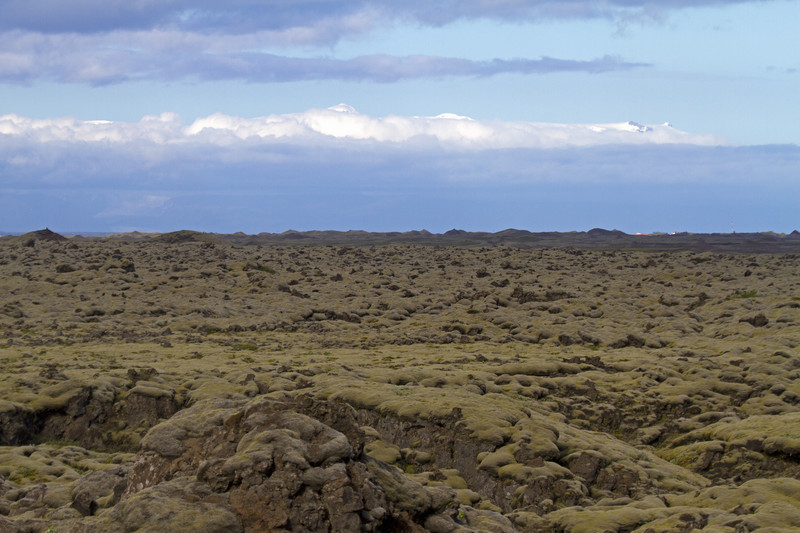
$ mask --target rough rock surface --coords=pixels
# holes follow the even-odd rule
[[[622,250],[516,249],[506,246],[331,246],[231,244],[211,236],[188,232],[146,240],[0,241],[0,531],[53,532],[329,530],[581,532],[790,531],[800,523],[800,327],[800,256],[788,252],[759,255]]]
[[[48,498],[55,485],[39,485],[20,492],[7,515],[21,519],[2,522],[11,532],[20,527],[34,529],[53,522],[69,526],[72,533],[147,531],[245,532],[268,531],[322,532],[385,531],[475,531],[472,524],[497,524],[497,531],[512,531],[510,522],[499,514],[461,506],[455,490],[447,487],[426,487],[404,475],[399,469],[359,453],[364,437],[356,427],[353,410],[342,404],[334,405],[305,398],[299,404],[262,397],[247,401],[210,399],[198,403],[152,428],[142,441],[142,452],[134,464],[90,473],[73,483],[65,499]],[[299,411],[322,413],[339,425],[352,431],[354,439]]]

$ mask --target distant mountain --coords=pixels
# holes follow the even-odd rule
[[[800,253],[800,233],[796,230],[787,235],[771,232],[749,233],[656,233],[630,235],[618,230],[595,228],[585,232],[533,232],[511,228],[496,232],[474,232],[455,228],[441,234],[432,233],[426,230],[415,230],[403,232],[370,232],[359,230],[340,231],[328,230],[303,231],[289,230],[282,233],[262,233],[251,235],[240,232],[229,234],[206,233],[189,230],[182,230],[163,234],[134,232],[107,235],[102,237],[90,236],[77,236],[68,238],[46,228],[21,235],[0,237],[5,242],[14,241],[33,246],[37,242],[61,242],[71,240],[102,240],[135,242],[149,240],[165,243],[230,243],[240,245],[282,245],[286,246],[341,245],[351,246],[401,244],[431,245],[464,247],[501,245],[520,248],[614,249],[619,250],[758,253]]]
[[[604,238],[613,237],[617,238],[626,236],[626,233],[616,230],[607,230],[600,228],[595,228],[588,231],[587,235],[592,238]]]
[[[49,228],[46,228],[22,234],[7,234],[2,238],[5,239],[19,242],[29,246],[34,246],[36,242],[55,242],[68,241],[67,237],[49,230]]]
[[[159,242],[172,243],[195,242],[222,242],[221,237],[216,234],[187,230],[178,231],[162,234],[153,237],[153,240]]]

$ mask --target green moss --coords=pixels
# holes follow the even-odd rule
[[[81,395],[88,386],[86,381],[78,379],[71,379],[44,388],[41,392],[31,404],[35,410],[56,409],[63,407],[72,402],[76,396]]]
[[[38,444],[43,444],[57,448],[61,448],[67,446],[77,446],[80,444],[73,440],[68,439],[52,440],[42,440],[41,435],[34,436],[34,442]]]
[[[144,396],[155,398],[168,397],[174,396],[175,391],[161,384],[150,382],[141,381],[129,391],[128,395],[133,395],[138,394]]]
[[[716,440],[714,441],[700,442],[678,447],[670,448],[659,451],[659,456],[675,464],[685,468],[695,469],[702,465],[709,453],[723,453],[725,449],[725,442]]]
[[[379,439],[366,445],[364,449],[364,452],[371,457],[389,464],[393,464],[399,461],[401,457],[401,452],[398,446],[391,444]]]
[[[467,488],[456,488],[458,498],[462,505],[466,505],[473,506],[481,500],[481,496],[477,493]]]
[[[252,344],[238,344],[231,347],[235,350],[240,350],[255,351],[259,349],[259,346]]]
[[[488,452],[478,456],[479,464],[479,469],[487,471],[495,475],[497,475],[500,468],[507,465],[516,464],[516,460],[515,460],[512,452],[506,448],[502,448],[494,452]]]
[[[181,497],[181,484],[187,484],[187,479],[176,479],[139,492],[124,501],[114,513],[125,531],[138,531],[142,533],[155,533],[161,531],[191,531],[197,533],[234,533],[242,531],[239,521],[234,514],[222,507],[202,502],[189,502]]]
[[[27,466],[21,466],[15,470],[15,472],[9,477],[13,481],[19,481],[26,478],[32,480],[35,478],[38,472],[38,469],[33,467]]]
[[[732,295],[728,297],[728,300],[744,299],[754,298],[758,296],[758,292],[755,288],[750,290],[748,290],[737,292]]]

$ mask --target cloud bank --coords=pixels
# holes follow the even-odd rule
[[[644,125],[631,121],[603,124],[566,124],[480,120],[448,113],[430,117],[410,117],[398,116],[374,117],[360,113],[346,103],[324,109],[313,109],[299,113],[270,115],[262,117],[246,118],[217,114],[197,119],[188,125],[175,113],[144,117],[140,122],[83,121],[72,118],[35,119],[13,115],[0,116],[0,134],[37,143],[65,142],[70,143],[128,143],[143,142],[158,145],[188,145],[213,144],[227,146],[239,144],[249,146],[292,143],[318,145],[346,142],[352,147],[369,143],[400,145],[411,149],[440,148],[444,149],[495,150],[499,149],[584,147],[604,145],[646,145],[679,144],[705,146],[724,145],[724,139],[708,135],[691,134],[677,129],[668,124]]]
[[[343,104],[331,108],[253,118],[217,114],[187,122],[172,113],[146,117],[137,122],[82,121],[71,118],[35,119],[11,115],[0,116],[0,231],[26,231],[46,226],[63,231],[169,231],[183,228],[224,232],[282,231],[288,229],[447,230],[453,228],[494,231],[509,227],[566,231],[600,226],[628,231],[727,231],[732,217],[738,229],[792,231],[800,205],[800,146],[729,146],[722,139],[683,132],[668,125],[643,125],[625,121],[608,124],[553,124],[529,122],[480,121],[452,114],[429,117],[369,117]]]

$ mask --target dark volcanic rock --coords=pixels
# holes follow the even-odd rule
[[[32,409],[23,406],[15,405],[11,405],[4,412],[0,413],[0,445],[16,445],[21,443],[30,441],[33,436],[33,430],[35,415]]]
[[[25,406],[9,403],[0,414],[0,445],[12,445],[29,444],[35,440],[70,441],[88,448],[108,450],[134,450],[138,444],[138,438],[131,440],[131,435],[124,435],[120,430],[143,431],[151,427],[160,420],[171,417],[179,410],[180,406],[174,390],[140,384],[126,393],[106,382],[99,381],[94,383],[83,380],[68,380],[49,368],[41,373],[44,378],[57,378],[58,382],[44,390],[43,394],[47,399],[31,406]]]
[[[762,313],[757,313],[742,318],[738,321],[748,323],[756,327],[762,327],[770,323],[766,316]]]
[[[455,491],[446,487],[427,488],[403,475],[399,469],[360,454],[364,437],[358,426],[353,409],[344,403],[318,401],[302,396],[298,402],[282,402],[262,397],[251,401],[213,400],[202,401],[154,427],[141,442],[145,453],[127,476],[127,488],[114,512],[115,520],[123,524],[130,521],[126,514],[133,499],[169,498],[180,508],[181,502],[192,501],[205,506],[206,512],[224,522],[227,516],[235,516],[244,531],[423,531],[426,523],[437,524],[437,530],[455,530],[459,506]],[[180,511],[172,518],[162,517],[164,527],[179,523]],[[301,412],[313,414],[342,430],[338,430]],[[197,480],[177,486],[169,483],[177,479]],[[81,508],[81,512],[92,511],[89,503]]]
[[[46,228],[44,229],[31,232],[22,236],[23,239],[30,238],[41,241],[55,242],[59,242],[68,240],[67,238]]]

